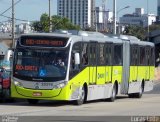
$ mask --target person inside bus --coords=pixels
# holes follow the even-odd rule
[[[85,65],[89,64],[88,63],[88,57],[86,53],[84,54],[83,55],[82,60],[82,64]]]
[[[63,63],[62,58],[58,57],[57,64],[62,67],[64,66],[64,61]]]

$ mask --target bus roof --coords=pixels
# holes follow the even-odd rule
[[[150,42],[144,41],[140,41],[140,39],[136,38],[138,37],[127,35],[117,35],[107,34],[103,34],[99,32],[85,31],[77,31],[73,30],[67,31],[62,30],[58,30],[52,33],[38,33],[24,34],[20,35],[23,36],[49,36],[69,38],[74,38],[75,43],[76,42],[81,38],[83,38],[83,41],[93,41],[104,42],[121,43],[125,40],[126,41],[130,41],[131,44],[145,45],[154,46],[154,44]],[[94,39],[97,38],[99,39]]]

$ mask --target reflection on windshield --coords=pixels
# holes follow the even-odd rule
[[[17,76],[33,77],[40,78],[55,78],[64,79],[65,75],[66,76],[68,57],[68,51],[66,50],[39,50],[21,49],[17,49],[16,53],[15,54],[14,71],[14,75]]]

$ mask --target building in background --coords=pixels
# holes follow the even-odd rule
[[[144,9],[142,8],[136,8],[135,11],[135,13],[131,14],[126,14],[121,17],[120,18],[120,24],[123,25],[135,25],[139,26],[146,27],[153,24],[155,21],[156,23],[156,15],[152,14],[144,14]]]
[[[33,30],[31,26],[30,22],[23,22],[25,23],[21,23],[15,26],[15,33],[18,34],[28,33],[33,32]],[[8,21],[1,23],[0,24],[0,33],[10,33],[11,35],[12,31],[12,24],[11,20],[8,20]]]
[[[113,33],[113,12],[112,11],[108,11],[106,14],[106,21],[105,19],[106,22],[107,30],[109,33]]]
[[[157,0],[157,16],[160,17],[160,0]]]
[[[0,32],[7,33],[11,33],[12,29],[12,22],[13,21],[9,20],[8,21],[0,23]]]
[[[98,31],[100,31],[104,30],[104,23],[105,25],[104,20],[104,12],[102,7],[96,7],[96,11],[95,16],[96,21],[95,24],[96,22],[96,27]]]
[[[157,22],[155,23],[160,24],[160,0],[157,0]]]
[[[31,27],[30,22],[24,22],[26,23],[21,23],[18,25],[16,25],[16,33],[18,34],[29,33],[33,32],[32,28]]]
[[[93,27],[94,25],[95,19],[94,14],[95,16],[94,12],[95,8],[95,0],[58,0],[57,5],[57,14],[62,17],[66,17],[66,18],[70,19],[71,22],[76,25],[81,25],[79,26],[83,29],[89,27]]]

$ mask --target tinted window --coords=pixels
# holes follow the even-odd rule
[[[105,61],[104,48],[104,44],[100,44],[99,47],[99,65],[105,65]]]
[[[146,64],[145,61],[145,48],[144,47],[140,47],[140,65],[145,65]]]
[[[106,44],[105,51],[106,61],[106,65],[112,65],[112,45],[110,44]]]
[[[115,45],[114,48],[114,60],[113,58],[114,62],[114,65],[122,65],[122,45]]]

